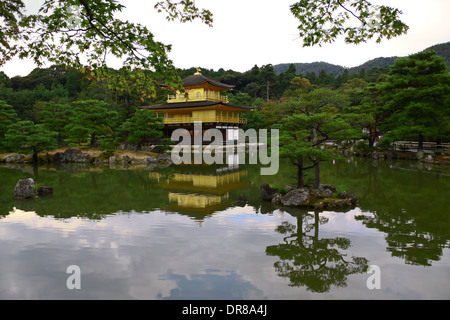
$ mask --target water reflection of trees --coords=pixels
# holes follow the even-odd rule
[[[443,253],[443,248],[448,247],[448,242],[445,236],[434,234],[426,230],[422,229],[418,223],[408,215],[404,214],[393,215],[392,213],[381,212],[377,212],[372,216],[360,215],[355,218],[361,221],[369,228],[375,228],[385,233],[386,235],[385,239],[388,245],[387,250],[392,256],[404,259],[407,264],[416,265],[431,266],[432,261],[439,261]]]
[[[281,259],[275,263],[274,268],[279,276],[288,278],[290,281],[289,286],[305,286],[309,291],[322,293],[329,291],[332,286],[341,287],[346,287],[347,283],[347,276],[365,272],[368,267],[368,262],[366,258],[353,256],[349,259],[345,251],[351,246],[350,240],[342,237],[332,238],[319,238],[319,225],[327,222],[327,219],[319,216],[319,212],[313,215],[309,214],[297,215],[297,226],[287,222],[283,222],[282,225],[278,226],[277,231],[286,235],[283,239],[283,243],[266,247],[266,254],[270,256],[277,256]],[[313,223],[309,223],[312,216],[314,218]]]
[[[450,186],[450,179],[436,168],[434,172],[421,167],[414,161],[387,161],[375,162],[357,159],[346,163],[338,162],[326,171],[331,179],[337,184],[355,192],[358,196],[359,206],[363,211],[372,213],[355,217],[369,228],[374,228],[384,233],[387,244],[386,250],[396,257],[404,259],[407,264],[429,266],[435,261],[439,261],[444,249],[449,247],[449,241],[450,219],[448,215],[449,199],[443,190],[447,190]]]

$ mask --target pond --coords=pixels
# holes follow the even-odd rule
[[[289,163],[283,163],[277,176],[261,176],[257,165],[225,166],[174,166],[153,171],[146,167],[114,168],[103,166],[75,165],[34,167],[22,165],[0,166],[0,299],[285,299],[450,299],[450,217],[450,172],[448,168],[426,167],[416,162],[387,161],[377,162],[357,158],[326,162],[322,166],[322,183],[332,183],[341,191],[350,191],[358,196],[358,206],[339,212],[281,208],[261,200],[259,188],[263,182],[282,188],[295,182],[295,173]],[[48,185],[54,188],[54,195],[30,200],[14,200],[13,192],[17,179],[33,177],[37,185]],[[69,265],[78,267],[78,289],[69,289]],[[248,205],[238,205],[236,201],[242,193],[248,199]]]

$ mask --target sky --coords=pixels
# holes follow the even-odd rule
[[[379,57],[404,56],[418,52],[433,45],[450,41],[450,0],[374,0],[370,3],[389,5],[400,9],[404,12],[401,18],[410,28],[408,34],[389,40],[383,40],[380,45],[373,41],[356,45],[344,43],[343,38],[338,38],[333,44],[304,48],[297,32],[297,28],[300,22],[292,15],[289,8],[296,0],[195,0],[197,7],[209,9],[213,14],[213,27],[209,27],[198,20],[186,23],[166,21],[164,13],[157,13],[154,7],[156,0],[119,0],[126,8],[119,14],[119,18],[146,25],[153,34],[156,40],[173,46],[169,56],[178,68],[198,67],[216,70],[221,69],[243,72],[249,70],[255,65],[261,66],[269,64],[317,62],[321,61],[339,65],[349,68],[360,65],[369,60]],[[25,76],[36,67],[31,61],[14,59],[0,68],[10,77],[18,75]],[[36,9],[41,0],[24,0],[30,12]],[[121,63],[115,62],[112,67],[119,68]]]

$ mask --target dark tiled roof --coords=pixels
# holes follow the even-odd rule
[[[249,110],[253,109],[255,107],[246,106],[242,106],[224,103],[223,102],[207,101],[194,101],[190,102],[170,103],[168,103],[149,106],[143,106],[138,108],[145,109],[157,110],[160,109],[173,109],[182,108],[203,107],[212,106],[220,104],[224,106],[232,107],[237,108]]]
[[[232,89],[236,86],[224,84],[208,78],[200,74],[196,74],[182,80],[183,86],[185,87],[196,86],[202,84],[209,83],[215,86],[226,89]],[[162,87],[167,87],[167,85],[163,84]]]

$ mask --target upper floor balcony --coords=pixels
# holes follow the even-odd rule
[[[168,95],[167,103],[178,103],[183,102],[200,101],[204,101],[206,100],[211,101],[215,101],[219,102],[228,103],[228,97],[220,95],[220,93],[216,91],[187,91],[184,93],[178,93],[174,95]]]

